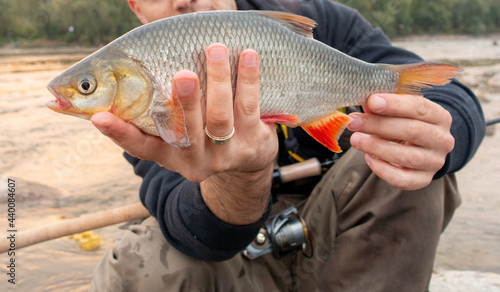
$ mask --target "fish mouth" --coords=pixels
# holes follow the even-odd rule
[[[57,98],[54,100],[48,101],[46,104],[47,107],[57,112],[63,112],[67,111],[71,108],[73,107],[71,103],[61,95],[61,93],[50,84],[46,88]]]
[[[81,112],[74,107],[73,104],[62,95],[59,90],[50,83],[47,88],[57,99],[46,102],[46,106],[50,109],[56,112],[73,116],[89,120],[92,114],[86,113]]]

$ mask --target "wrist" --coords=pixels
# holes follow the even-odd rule
[[[251,224],[258,221],[263,215],[267,211],[270,198],[270,192],[272,180],[272,164],[270,166],[262,170],[251,172],[225,172],[213,175],[200,183],[200,188],[202,196],[206,204],[209,208],[219,219],[230,224],[237,225],[244,225]]]

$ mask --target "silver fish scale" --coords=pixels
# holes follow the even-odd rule
[[[234,90],[238,57],[243,49],[251,48],[259,52],[260,68],[260,93],[261,115],[288,114],[298,116],[304,123],[329,114],[342,107],[365,103],[368,96],[375,92],[393,92],[398,74],[384,66],[366,63],[348,56],[315,40],[295,33],[278,20],[254,12],[234,11],[213,11],[215,12],[194,13],[169,18],[140,27],[116,40],[115,45],[119,46],[129,57],[139,62],[154,79],[153,84],[156,90],[155,102],[163,102],[170,98],[172,76],[178,71],[184,69],[192,70],[199,75],[203,97],[206,93],[206,63],[205,50],[211,43],[218,42],[225,44],[229,48]]]

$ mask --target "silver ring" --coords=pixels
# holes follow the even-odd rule
[[[206,134],[211,140],[214,144],[218,144],[219,145],[227,143],[233,136],[235,132],[235,128],[233,126],[232,132],[226,136],[220,137],[215,136],[208,132],[207,125],[205,128],[205,132]]]

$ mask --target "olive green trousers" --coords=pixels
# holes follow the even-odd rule
[[[351,148],[325,175],[308,197],[294,194],[279,196],[279,201],[273,206],[273,214],[293,204],[305,220],[311,237],[312,247],[308,258],[301,251],[280,261],[268,254],[251,261],[239,254],[227,261],[210,263],[194,259],[177,251],[165,240],[155,219],[150,217],[138,225],[131,225],[119,235],[112,247],[108,249],[95,270],[90,291],[399,291],[427,291],[440,234],[449,222],[455,209],[461,203],[453,174],[433,181],[428,187],[415,191],[403,191],[392,187],[375,175],[366,164],[362,153]]]

